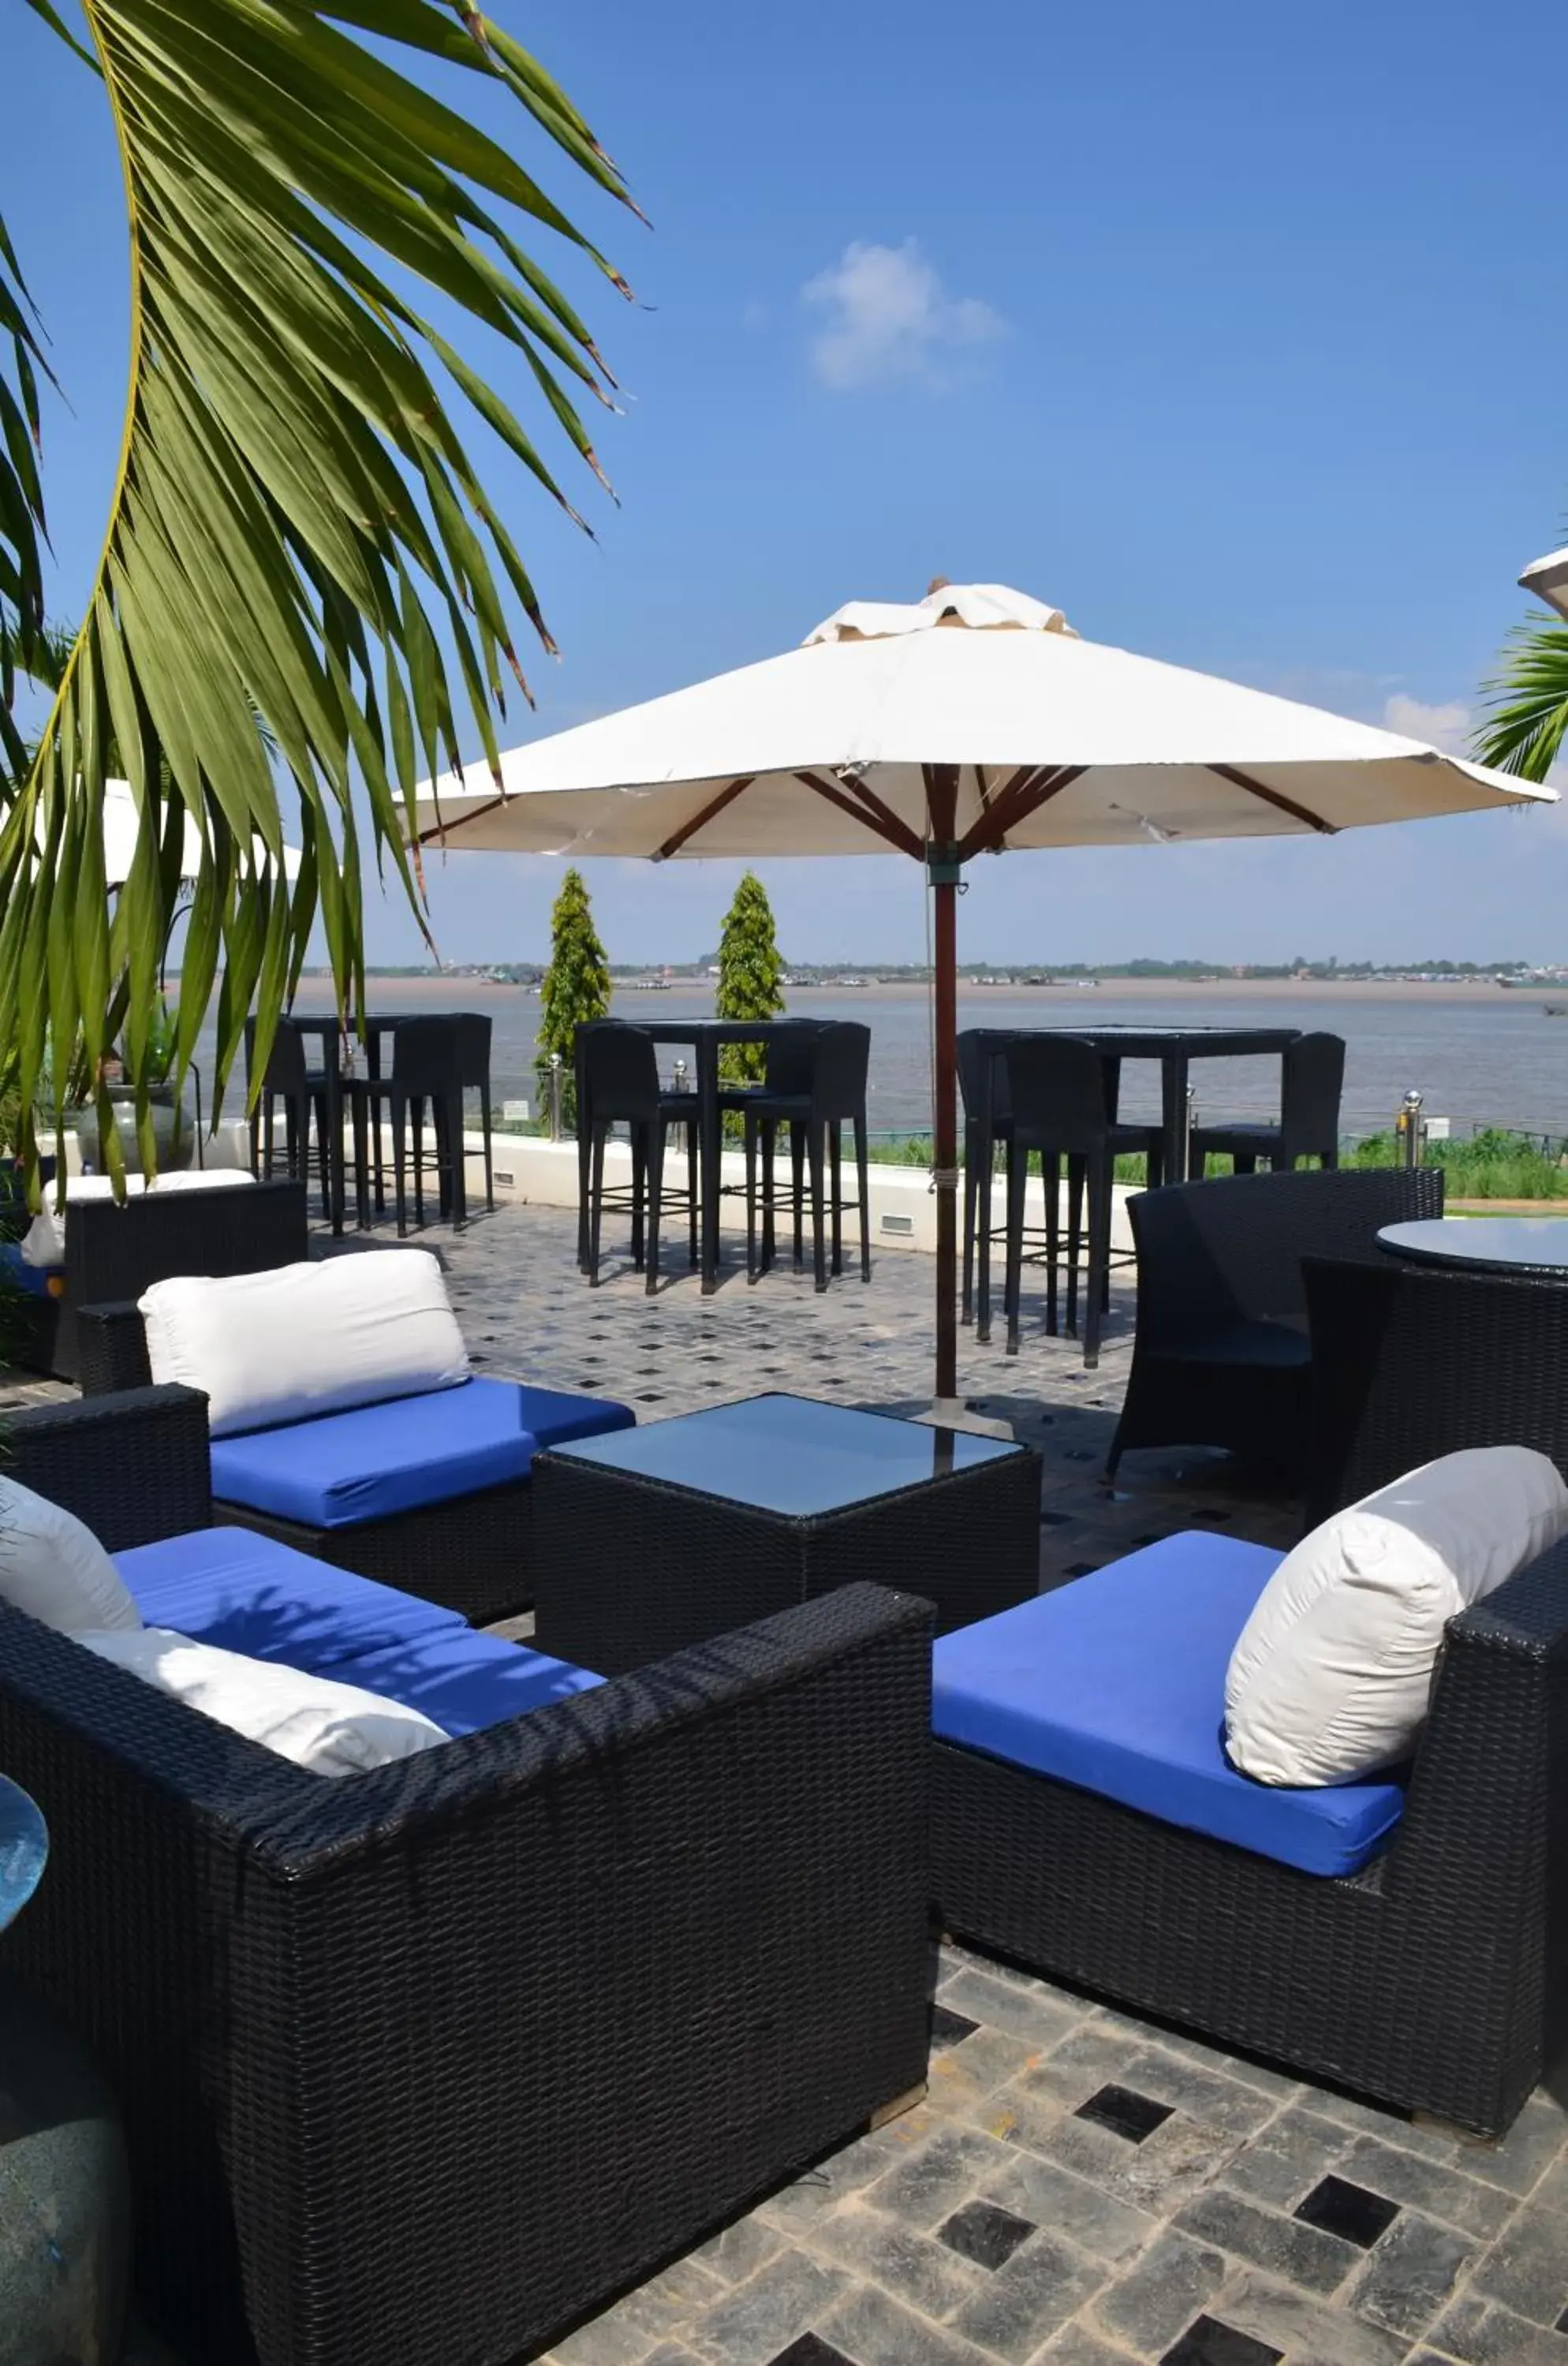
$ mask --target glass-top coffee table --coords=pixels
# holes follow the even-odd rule
[[[532,1465],[536,1648],[611,1676],[860,1579],[925,1595],[937,1606],[939,1632],[967,1624],[1026,1599],[1037,1590],[1041,1461],[1035,1449],[785,1394],[766,1394],[537,1454]]]
[[[1442,1218],[1408,1221],[1383,1227],[1377,1234],[1379,1245],[1392,1254],[1416,1262],[1473,1269],[1483,1268],[1568,1279],[1568,1217]]]

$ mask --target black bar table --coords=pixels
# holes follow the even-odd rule
[[[982,1108],[971,1116],[982,1134],[982,1157],[994,1155],[990,1099],[993,1065],[1010,1043],[1037,1034],[1067,1036],[1089,1043],[1104,1057],[1111,1072],[1108,1099],[1115,1106],[1115,1086],[1123,1059],[1156,1061],[1160,1065],[1166,1182],[1188,1180],[1187,1098],[1191,1062],[1201,1059],[1281,1056],[1301,1035],[1300,1028],[1234,1028],[1220,1026],[1148,1027],[1113,1022],[1106,1025],[1064,1026],[1035,1030],[975,1030],[988,1041],[994,1058],[982,1064]],[[989,1166],[982,1167],[980,1224],[982,1237],[976,1298],[976,1337],[984,1344],[989,1335]]]
[[[719,1119],[719,1053],[725,1045],[766,1042],[773,1033],[800,1023],[787,1019],[765,1020],[683,1020],[625,1021],[610,1019],[583,1023],[577,1031],[575,1062],[580,1197],[579,1265],[588,1269],[588,1219],[592,1120],[585,1087],[584,1038],[592,1027],[629,1025],[655,1044],[690,1045],[695,1054],[701,1202],[700,1256],[702,1295],[711,1295],[717,1287],[722,1146]]]

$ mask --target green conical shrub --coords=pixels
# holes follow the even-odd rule
[[[720,943],[716,1015],[724,1020],[767,1020],[782,1012],[786,1008],[781,984],[785,966],[776,942],[774,919],[765,887],[752,872],[743,873],[724,922]],[[761,1079],[765,1068],[765,1047],[760,1043],[724,1046],[720,1057],[720,1074],[727,1082],[741,1083]]]
[[[565,873],[551,914],[551,959],[543,982],[536,1062],[540,1114],[547,1117],[549,1102],[550,1054],[561,1054],[563,1121],[570,1129],[576,1121],[574,1059],[577,1030],[581,1024],[607,1015],[612,989],[605,953],[594,927],[588,891],[581,873],[573,866]]]

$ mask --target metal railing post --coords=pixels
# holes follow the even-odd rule
[[[548,1084],[548,1109],[549,1138],[552,1143],[558,1143],[562,1138],[562,1058],[558,1051],[550,1055]]]
[[[1186,1089],[1183,1121],[1184,1127],[1180,1180],[1191,1179],[1191,1146],[1198,1118],[1195,1087],[1190,1083]]]
[[[1395,1122],[1397,1162],[1411,1169],[1422,1165],[1427,1130],[1423,1115],[1423,1095],[1412,1088],[1404,1094]]]

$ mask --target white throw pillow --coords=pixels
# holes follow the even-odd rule
[[[1484,1596],[1568,1532],[1568,1487],[1548,1457],[1519,1447],[1496,1447],[1457,1452],[1416,1470],[1319,1526],[1288,1555],[1264,1590],[1235,1646],[1226,1684],[1226,1730],[1230,1759],[1244,1772],[1268,1784],[1313,1786],[1355,1781],[1409,1757],[1427,1713],[1433,1675],[1448,1619]]]
[[[145,1323],[150,1369],[154,1382],[181,1382],[207,1392],[212,1435],[231,1435],[459,1384],[469,1377],[469,1363],[436,1258],[425,1250],[369,1251],[225,1279],[174,1279],[153,1284],[138,1302]]]
[[[198,1642],[172,1630],[144,1628],[140,1633],[85,1632],[74,1638],[88,1649],[232,1730],[320,1774],[335,1777],[367,1771],[434,1746],[449,1737],[423,1713],[363,1689]]]
[[[135,1603],[98,1538],[72,1513],[0,1474],[0,1598],[48,1626],[69,1633],[89,1628],[138,1632],[143,1625]]]

